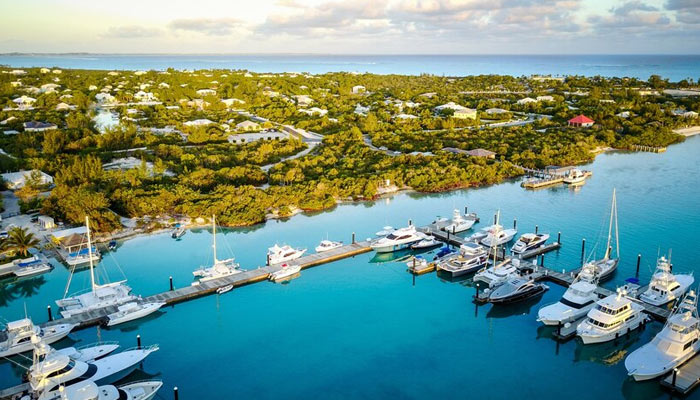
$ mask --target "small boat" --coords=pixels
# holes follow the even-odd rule
[[[144,317],[158,311],[166,303],[158,302],[150,302],[146,303],[136,302],[131,302],[118,306],[118,311],[107,316],[108,319],[107,326],[112,326],[130,321]]]
[[[579,273],[574,281],[567,289],[562,297],[558,302],[542,307],[538,312],[538,316],[537,321],[541,322],[546,325],[552,326],[561,325],[575,321],[586,316],[591,309],[595,306],[598,300],[598,296],[596,292],[597,286],[597,281],[594,274],[588,268]]]
[[[293,275],[298,274],[301,270],[301,266],[297,264],[296,265],[292,265],[285,263],[280,266],[280,269],[270,274],[270,281],[280,281],[291,278]]]
[[[410,224],[410,226],[398,229],[388,235],[388,236],[380,238],[370,243],[370,247],[378,253],[387,253],[401,250],[409,248],[411,245],[423,240],[423,236],[417,232],[414,226]]]
[[[50,344],[60,340],[67,336],[77,324],[64,324],[50,325],[44,328],[37,326],[28,317],[20,320],[8,322],[4,330],[0,331],[0,357],[6,357],[33,350],[33,345],[30,338],[36,337],[44,341],[45,343]]]
[[[105,357],[117,350],[121,346],[116,342],[104,342],[102,343],[97,343],[84,346],[77,348],[71,347],[55,350],[58,353],[64,354],[70,357],[71,359],[88,363]]]
[[[234,285],[230,284],[222,287],[220,287],[216,290],[217,294],[223,294],[228,292],[232,290]]]
[[[449,224],[443,227],[442,230],[452,233],[457,233],[462,232],[468,230],[476,223],[477,219],[476,214],[473,213],[463,216],[457,208],[453,212],[453,216]]]
[[[276,243],[274,246],[269,248],[267,253],[268,261],[269,265],[279,264],[294,260],[299,258],[303,256],[307,249],[295,249],[289,246],[290,245],[278,246]]]
[[[700,351],[700,333],[696,294],[691,289],[685,296],[669,318],[661,331],[650,342],[632,352],[625,360],[625,366],[628,372],[636,381],[649,380],[668,373],[695,355]]]
[[[47,262],[42,262],[38,257],[34,256],[27,259],[21,260],[17,260],[16,264],[17,268],[15,269],[14,274],[18,277],[25,277],[37,275],[45,273],[53,269],[53,267]]]
[[[117,241],[115,240],[111,240],[108,244],[108,248],[109,250],[113,250],[116,249],[117,245]]]
[[[525,233],[518,239],[511,249],[511,254],[521,254],[526,252],[543,246],[550,237],[550,235],[545,233],[546,234]]]
[[[694,282],[694,278],[692,274],[673,274],[671,271],[672,268],[670,262],[663,256],[658,259],[656,269],[648,288],[645,292],[640,295],[640,300],[652,305],[658,306],[662,306],[682,296],[690,287]]]
[[[532,278],[518,276],[509,279],[503,284],[492,290],[488,294],[487,301],[493,304],[506,304],[526,300],[541,295],[550,288],[545,284],[535,282]]]
[[[171,238],[175,239],[179,239],[180,238],[186,233],[186,229],[183,227],[178,226],[177,228],[173,230],[171,234]]]
[[[427,237],[414,244],[409,247],[412,249],[424,249],[436,247],[441,245],[442,243],[433,237],[431,236],[432,237]]]
[[[387,236],[395,231],[395,229],[391,226],[384,226],[381,230],[375,233],[376,236],[378,237],[382,237]]]
[[[456,250],[451,247],[446,245],[438,250],[434,258],[434,260],[438,260],[443,258],[455,252],[455,251]]]
[[[419,255],[417,256],[411,257],[411,259],[407,262],[406,263],[407,267],[412,271],[416,269],[422,269],[428,266],[428,261],[423,257]]]
[[[584,182],[586,178],[586,176],[581,170],[577,169],[573,169],[564,177],[563,182],[567,184],[576,184]]]
[[[323,252],[337,248],[342,247],[343,243],[341,242],[332,241],[328,240],[322,240],[320,244],[315,249],[316,252],[319,253]]]
[[[478,270],[485,266],[488,261],[488,253],[483,247],[475,243],[466,243],[460,246],[458,253],[451,254],[439,260],[436,264],[437,271],[443,271],[448,274],[453,278],[468,274]]]
[[[609,341],[617,338],[629,333],[645,324],[648,318],[643,312],[644,308],[629,298],[626,291],[622,288],[618,288],[617,293],[606,297],[597,301],[596,305],[587,314],[587,318],[582,321],[577,327],[577,334],[582,340],[584,344],[600,343]]]

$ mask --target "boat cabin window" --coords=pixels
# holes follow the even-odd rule
[[[616,326],[620,324],[621,324],[622,321],[617,321],[610,323],[607,324],[591,318],[590,319],[589,317],[588,322],[593,325],[604,329],[608,329]]]
[[[18,343],[16,344],[19,344],[27,342],[31,340],[31,337],[29,336],[27,337],[22,338],[16,342]]]
[[[53,372],[52,372],[46,376],[46,379],[54,377],[60,375],[64,374],[73,369],[75,365],[74,361],[71,360],[65,367]]]
[[[613,309],[606,307],[602,305],[598,305],[597,308],[600,311],[606,314],[612,315],[616,315],[628,309],[629,305],[625,305],[617,309]]]
[[[681,286],[678,284],[676,284],[670,288],[669,291],[673,291],[679,288]]]

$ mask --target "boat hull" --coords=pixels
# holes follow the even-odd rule
[[[581,339],[584,344],[593,344],[609,342],[628,334],[640,328],[646,321],[646,317],[640,312],[633,321],[630,322],[629,326],[615,331],[606,332],[601,334],[592,334],[583,329],[577,329],[577,334]]]
[[[41,336],[42,340],[47,344],[52,344],[66,337],[76,325],[72,324],[59,324],[44,329],[47,333]],[[35,348],[31,341],[27,341],[16,346],[12,346],[4,350],[0,350],[0,357],[6,357],[31,351]]]
[[[497,298],[493,298],[489,297],[488,302],[495,304],[508,304],[521,301],[527,300],[541,295],[548,289],[545,285],[540,285],[535,287],[535,289],[520,293],[516,295]]]

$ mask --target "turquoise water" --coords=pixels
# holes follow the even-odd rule
[[[341,71],[352,71],[382,74],[397,74],[418,75],[422,73],[453,76],[488,74],[497,74],[517,76],[536,74],[633,77],[646,80],[654,73],[675,81],[688,78],[697,79],[700,74],[700,56],[696,55],[224,55],[212,55],[76,54],[72,55],[0,55],[0,64],[15,67],[33,67],[54,66],[62,68],[124,70],[150,69],[163,70],[168,68],[185,69],[245,69],[257,72],[298,72],[321,73]]]
[[[180,387],[181,398],[309,398],[321,395],[327,398],[498,398],[517,397],[619,398],[636,399],[669,397],[656,382],[638,384],[627,379],[623,363],[625,354],[650,340],[662,325],[656,323],[616,344],[584,347],[575,340],[558,345],[534,319],[540,305],[558,300],[564,289],[552,284],[542,299],[514,306],[497,307],[472,305],[470,281],[448,282],[430,274],[413,279],[400,262],[378,262],[371,253],[306,270],[289,284],[258,283],[218,296],[211,296],[165,308],[161,314],[113,329],[90,328],[70,335],[82,344],[98,340],[120,340],[125,347],[133,346],[138,333],[146,344],[158,343],[161,349],[144,363],[144,374],[166,381],[161,397],[170,398],[172,386]],[[276,242],[312,248],[324,237],[348,241],[353,230],[363,239],[387,224],[402,226],[410,217],[418,225],[467,205],[482,216],[483,227],[499,207],[506,225],[516,216],[520,233],[532,230],[537,223],[541,232],[562,232],[562,249],[545,257],[545,265],[560,269],[572,269],[579,265],[581,238],[587,238],[587,250],[605,239],[612,187],[617,188],[622,262],[610,288],[634,275],[637,253],[642,253],[641,281],[648,281],[657,252],[672,248],[675,271],[694,271],[700,254],[696,244],[700,217],[700,138],[694,137],[662,154],[617,152],[602,154],[589,167],[595,175],[578,191],[563,187],[527,192],[515,181],[494,186],[433,195],[404,193],[371,203],[348,204],[313,216],[299,215],[281,223],[274,221],[251,229],[230,231],[218,236],[221,258],[233,252],[245,268],[264,263],[266,248]],[[111,279],[120,279],[119,264],[136,293],[147,295],[168,289],[168,276],[172,275],[176,286],[189,285],[193,268],[211,261],[211,236],[208,230],[189,231],[179,242],[165,234],[136,238],[122,243],[115,252],[105,254],[100,270],[108,271]],[[23,316],[24,305],[37,322],[46,320],[46,306],[62,296],[68,274],[60,265],[44,277],[3,286],[0,298],[0,315],[9,321]],[[7,362],[0,362],[0,388],[18,383],[21,369]],[[77,290],[89,284],[87,272],[75,275],[70,289]],[[602,255],[604,244],[599,243],[596,249]],[[73,343],[65,339],[60,346]]]

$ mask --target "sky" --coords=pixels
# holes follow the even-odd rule
[[[55,53],[76,52],[111,53],[241,53],[395,54],[700,54],[700,0],[339,0],[187,0],[117,0],[0,0],[0,53],[15,52]]]

